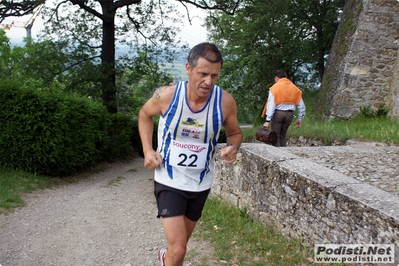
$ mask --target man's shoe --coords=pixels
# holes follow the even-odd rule
[[[160,263],[160,266],[165,266],[165,262],[166,256],[167,248],[164,247],[162,248],[158,251],[158,259]]]

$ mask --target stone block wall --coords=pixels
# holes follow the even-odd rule
[[[318,97],[317,109],[326,116],[334,118],[351,118],[359,114],[362,108],[367,108],[371,111],[375,111],[382,107],[388,107],[390,116],[399,118],[399,0],[347,0],[327,64],[321,87],[321,92]]]
[[[285,236],[291,238],[299,238],[303,244],[311,246],[315,244],[395,244],[395,253],[399,255],[399,198],[363,182],[354,179],[340,173],[287,152],[282,148],[256,143],[244,143],[240,149],[237,161],[232,165],[225,165],[220,158],[216,156],[216,176],[211,191],[211,196],[217,196],[241,209],[245,208],[254,219],[281,232]]]

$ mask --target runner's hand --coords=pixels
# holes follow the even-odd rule
[[[221,158],[222,158],[224,163],[228,164],[232,164],[236,159],[237,155],[237,151],[235,147],[236,146],[230,145],[222,148],[221,148],[220,152]]]
[[[162,156],[158,153],[154,151],[151,151],[144,154],[144,166],[149,170],[154,170],[160,166],[162,165]]]

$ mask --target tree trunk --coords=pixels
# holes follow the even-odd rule
[[[103,13],[107,19],[103,19],[102,51],[101,56],[102,72],[103,74],[101,78],[102,95],[103,103],[106,107],[109,113],[117,113],[116,88],[115,60],[115,12],[107,10],[103,5]]]

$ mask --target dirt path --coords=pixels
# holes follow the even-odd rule
[[[55,188],[37,191],[26,195],[24,199],[27,205],[7,215],[0,215],[0,266],[11,266],[15,265],[28,266],[38,265],[42,266],[53,265],[61,266],[100,265],[120,265],[124,266],[159,265],[157,261],[157,252],[160,247],[165,246],[165,242],[161,222],[156,216],[156,208],[153,193],[153,172],[147,171],[143,166],[143,158],[136,158],[132,162],[113,165],[110,169],[93,175],[76,183],[59,186]],[[213,251],[209,244],[196,238],[195,233],[189,243],[185,265],[218,265],[212,255]]]

